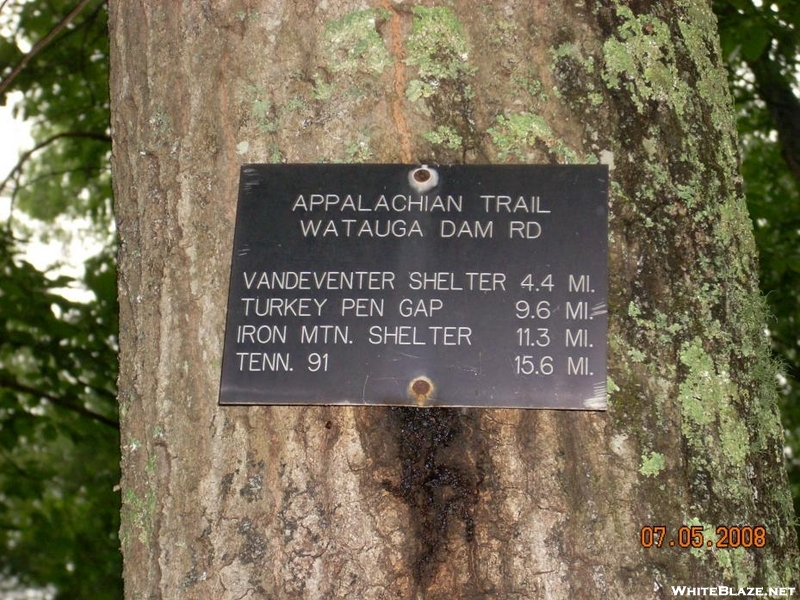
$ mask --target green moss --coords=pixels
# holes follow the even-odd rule
[[[681,363],[688,367],[688,372],[680,387],[680,400],[683,419],[683,434],[688,443],[696,452],[693,460],[697,463],[707,462],[715,472],[728,473],[728,477],[715,478],[715,492],[728,497],[737,496],[743,501],[749,493],[749,488],[744,481],[736,481],[745,469],[750,447],[750,437],[746,425],[740,418],[735,406],[739,400],[738,387],[731,380],[726,366],[718,366],[704,349],[698,337],[685,345],[680,356]],[[711,447],[707,441],[716,437],[719,442]]]
[[[255,21],[261,17],[259,11],[252,11],[238,10],[236,13],[236,17],[240,22]]]
[[[689,374],[681,384],[679,398],[686,427],[699,426],[707,426],[715,421],[720,404],[724,403],[729,390],[730,382],[721,380],[717,373],[712,359],[704,350],[700,341],[696,339],[685,347],[680,356],[681,362],[689,368]]]
[[[313,78],[314,84],[312,95],[313,99],[322,102],[329,100],[333,94],[335,89],[334,85],[325,81],[320,74],[315,74]]]
[[[436,89],[435,85],[427,84],[418,79],[411,80],[406,90],[406,97],[412,102],[416,102],[421,99],[427,98],[433,95]]]
[[[573,42],[564,42],[558,46],[550,49],[551,55],[555,58],[565,57],[567,56],[571,57],[580,58],[580,51],[577,45]]]
[[[583,162],[578,154],[568,147],[556,136],[551,128],[541,116],[526,112],[512,114],[508,116],[500,115],[496,116],[496,125],[487,129],[493,143],[497,149],[499,158],[503,160],[513,157],[523,161],[530,158],[533,150],[540,145],[550,153],[559,163],[576,163]]]
[[[412,32],[407,42],[408,52],[407,64],[417,68],[418,78],[409,82],[407,96],[413,100],[430,97],[437,92],[443,81],[466,81],[476,70],[468,65],[469,49],[463,27],[451,9],[444,7],[436,7],[430,8],[419,6],[413,9],[414,17]],[[464,95],[468,98],[472,97],[472,90],[465,84]]]
[[[679,20],[679,27],[688,52],[694,58],[700,77],[693,90],[712,108],[710,112],[714,129],[721,132],[730,132],[720,149],[726,160],[734,164],[738,161],[735,145],[732,140],[732,134],[736,131],[735,114],[732,109],[727,77],[724,69],[719,68],[708,51],[708,47],[716,47],[718,43],[716,18],[710,8],[697,3],[683,1],[681,7],[685,16]]]
[[[357,140],[350,143],[347,147],[345,153],[346,155],[345,162],[350,163],[357,163],[366,162],[372,158],[372,152],[370,147],[368,138],[366,136],[362,136]]]
[[[556,71],[562,59],[569,59],[579,65],[584,72],[588,75],[592,75],[595,71],[595,62],[594,57],[590,56],[586,57],[581,50],[580,46],[573,42],[565,42],[558,46],[550,49],[550,53],[553,59],[551,70]]]
[[[656,477],[665,467],[666,462],[663,454],[655,452],[651,452],[649,456],[642,456],[642,460],[639,469],[639,473],[647,477]]]
[[[126,521],[131,523],[134,529],[137,533],[137,538],[140,543],[147,544],[152,533],[153,523],[153,519],[155,511],[155,495],[153,491],[148,492],[144,498],[137,496],[132,490],[128,489],[124,495],[124,503],[126,507],[127,518]]]
[[[155,140],[160,143],[165,143],[169,141],[172,135],[172,128],[170,115],[161,107],[157,107],[149,119],[149,124],[153,133]]]
[[[439,126],[434,130],[423,134],[423,137],[431,143],[455,150],[463,147],[463,139],[455,129],[449,126]]]
[[[252,114],[256,122],[259,129],[262,133],[275,133],[278,128],[278,121],[273,109],[272,103],[268,100],[259,98],[252,102]]]
[[[705,546],[700,548],[692,547],[689,551],[694,560],[706,561],[711,557],[720,568],[724,581],[731,582],[738,588],[754,583],[755,571],[755,564],[745,548],[739,547],[734,549],[716,548],[718,538],[715,525],[704,522],[696,517],[684,521],[684,525],[688,527],[702,527],[702,538]],[[710,541],[712,546],[707,546]]]
[[[714,553],[717,563],[722,569],[724,577],[735,582],[736,587],[743,587],[755,581],[755,566],[746,549],[742,547],[731,549],[715,549]]]
[[[597,120],[591,113],[604,103],[604,96],[602,92],[602,79],[596,76],[596,58],[591,54],[586,54],[579,42],[569,41],[548,49],[552,59],[549,69],[555,85],[552,89],[552,93],[556,98],[561,99],[577,114],[585,115],[583,120],[590,135],[594,133],[593,128]]]
[[[156,501],[155,483],[157,479],[156,469],[157,465],[155,455],[151,455],[147,461],[142,474],[145,478],[143,485],[147,488],[143,496],[131,487],[126,487],[122,493],[120,540],[123,545],[129,543],[133,535],[141,543],[145,544],[149,543],[155,521]],[[127,445],[127,450],[131,455],[139,451],[142,446],[140,440],[133,439]],[[156,427],[153,432],[155,438],[163,437],[164,433],[160,427]]]
[[[329,68],[335,73],[343,73],[349,75],[355,75],[359,73],[381,74],[385,68],[391,64],[391,59],[383,41],[377,30],[377,20],[388,18],[388,12],[381,9],[366,9],[352,12],[329,23],[323,37],[322,51],[328,59]]]
[[[327,22],[319,41],[318,54],[322,63],[318,69],[298,68],[289,73],[285,81],[277,83],[275,95],[270,92],[271,87],[257,83],[245,87],[245,96],[248,107],[249,124],[268,137],[260,143],[252,138],[236,148],[241,153],[257,151],[271,163],[285,162],[284,150],[278,145],[285,143],[285,131],[298,131],[301,136],[312,124],[323,123],[344,112],[355,115],[372,111],[374,106],[367,104],[386,69],[392,65],[392,58],[379,31],[382,22],[392,16],[388,10],[377,8],[356,10]],[[321,161],[334,161],[361,162],[371,158],[370,139],[361,131],[353,129],[352,134],[327,146]]]
[[[272,164],[278,164],[284,162],[284,157],[280,149],[274,144],[270,144],[268,148],[268,162]]]
[[[488,43],[499,48],[503,48],[506,43],[512,42],[515,38],[517,29],[517,25],[513,22],[500,17],[498,13],[492,10],[493,6],[489,3],[481,3],[481,17],[490,29],[491,35],[487,36]]]
[[[645,362],[646,354],[640,350],[634,347],[630,347],[628,351],[628,356],[633,362],[637,363],[641,363]]]
[[[534,101],[546,102],[548,97],[544,90],[541,80],[540,80],[532,69],[528,68],[520,74],[519,69],[514,71],[511,76],[512,83],[530,96]]]
[[[406,98],[418,105],[419,110],[436,123],[436,128],[426,134],[424,138],[445,152],[444,159],[451,160],[453,151],[460,150],[462,159],[466,151],[477,146],[479,136],[473,125],[473,111],[471,103],[474,96],[470,80],[476,69],[469,64],[470,49],[464,28],[451,9],[444,7],[417,7],[413,9],[413,26],[407,41],[407,55],[406,64],[415,68],[415,76],[410,79],[406,91]]]
[[[706,545],[700,548],[692,547],[688,550],[695,560],[706,561],[710,551],[707,542],[711,540],[712,544],[717,540],[715,529],[711,524],[702,522],[698,517],[685,520],[683,524],[687,527],[702,527],[702,538]],[[691,542],[694,541],[690,534],[687,541]]]
[[[308,108],[307,104],[304,99],[298,96],[293,96],[283,107],[283,112],[297,112],[302,111]]]
[[[130,541],[130,532],[133,532],[140,543],[145,544],[149,542],[153,530],[156,502],[156,496],[153,488],[149,488],[147,492],[143,497],[136,494],[132,489],[128,488],[123,491],[122,519],[121,538],[122,542]]]
[[[626,6],[620,6],[616,12],[624,21],[618,29],[618,37],[607,40],[604,45],[605,68],[603,76],[610,89],[625,89],[630,93],[636,107],[641,113],[648,101],[655,100],[669,104],[679,115],[683,115],[685,108],[685,100],[692,92],[682,79],[676,64],[673,39],[667,24],[652,15],[634,15],[631,9]]]

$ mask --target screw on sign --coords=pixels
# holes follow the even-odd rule
[[[413,379],[409,385],[409,390],[411,395],[419,406],[424,406],[432,397],[435,388],[432,381],[426,377],[423,376]]]
[[[437,171],[424,164],[420,167],[409,172],[408,181],[412,188],[419,193],[424,193],[434,188],[439,182],[439,175]]]

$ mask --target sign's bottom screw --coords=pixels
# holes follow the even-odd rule
[[[423,406],[432,398],[435,387],[429,377],[421,376],[413,379],[410,383],[408,388],[411,396],[414,398],[418,405]]]

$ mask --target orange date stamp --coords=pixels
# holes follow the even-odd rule
[[[639,540],[642,548],[679,548],[683,549],[702,548],[764,548],[767,543],[767,529],[763,526],[717,526],[711,536],[708,529],[702,526],[681,526],[675,531],[670,531],[668,527],[660,525],[644,525],[639,532]]]

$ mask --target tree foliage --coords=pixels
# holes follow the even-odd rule
[[[73,216],[90,215],[100,225],[105,226],[110,218],[111,201],[109,168],[110,138],[108,130],[108,40],[105,2],[90,2],[64,26],[51,42],[34,53],[35,46],[26,53],[20,47],[22,43],[43,39],[63,22],[74,6],[71,1],[54,0],[46,2],[6,3],[8,35],[0,39],[0,65],[9,65],[2,73],[5,82],[13,72],[13,66],[25,61],[25,68],[18,72],[0,94],[0,103],[5,103],[5,95],[12,90],[22,91],[25,95],[15,108],[17,113],[32,123],[37,144],[33,152],[10,175],[16,185],[10,191],[14,196],[17,207],[36,218],[50,222],[61,213]]]
[[[13,109],[31,124],[35,145],[20,156],[18,164],[0,185],[0,195],[12,198],[13,213],[0,235],[0,577],[20,585],[55,588],[59,598],[122,597],[121,562],[118,548],[119,504],[119,438],[115,400],[117,330],[116,271],[109,228],[111,200],[109,169],[110,138],[108,128],[108,43],[105,2],[93,1],[6,2],[0,3],[0,66],[0,103],[14,90],[24,94]],[[57,217],[89,217],[89,231],[75,231],[72,235],[104,235],[108,243],[102,252],[85,263],[85,275],[79,280],[38,270],[20,254],[35,229],[51,236],[58,231]],[[74,287],[90,291],[92,302],[77,302],[66,299],[63,290]],[[30,226],[14,216],[22,212],[40,224]]]
[[[70,283],[64,277],[53,280],[14,255],[7,238],[0,249],[0,446],[0,542],[4,547],[2,568],[8,576],[13,575],[27,583],[54,584],[64,598],[95,598],[98,590],[120,589],[117,553],[118,494],[113,490],[118,478],[118,439],[114,386],[116,334],[116,305],[113,293],[115,274],[103,256],[90,261],[97,271],[86,277],[85,284],[98,297],[96,302],[79,303],[66,300],[56,289]]]

